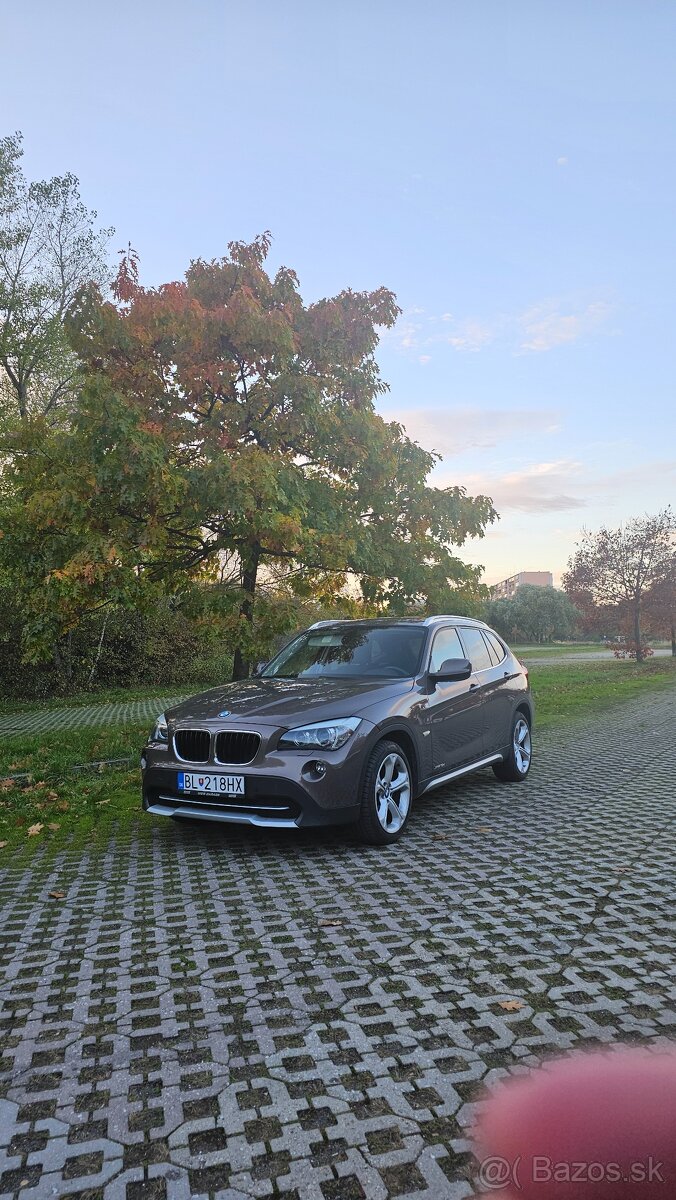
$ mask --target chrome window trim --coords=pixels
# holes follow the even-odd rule
[[[492,647],[488,635],[494,639],[502,651],[502,655],[495,666],[500,666],[505,660],[507,656],[507,651],[505,646],[496,633],[489,629],[482,629],[481,632],[490,649]]]
[[[474,675],[480,675],[496,669],[496,665],[489,662],[489,666],[482,668],[476,670],[473,666],[472,673]],[[477,629],[480,634],[483,632],[479,626],[466,626],[463,628],[472,628]],[[458,626],[457,628],[460,636],[461,642],[464,645],[462,641],[462,632],[463,626]],[[467,648],[465,646],[466,656],[471,663],[471,658],[467,652]],[[483,642],[486,647],[486,652],[490,655],[487,643]]]
[[[429,652],[427,656],[426,669],[427,674],[431,669],[431,661],[435,643],[439,635],[446,631],[451,629],[455,631],[459,638],[461,648],[464,648],[462,641],[459,635],[458,626],[454,625],[444,625],[436,628],[432,627],[433,630],[431,639]]]

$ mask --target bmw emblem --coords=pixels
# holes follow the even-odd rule
[[[226,717],[230,715],[230,710],[223,710],[219,713],[219,717]]]

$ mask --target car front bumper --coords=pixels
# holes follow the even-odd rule
[[[365,757],[371,743],[374,726],[363,720],[358,730],[343,749],[335,751],[293,750],[268,752],[260,761],[244,766],[226,766],[210,762],[191,769],[214,773],[242,775],[245,781],[245,796],[226,796],[222,801],[191,793],[178,792],[177,773],[188,769],[186,763],[176,760],[169,750],[150,745],[143,750],[143,809],[153,815],[239,823],[274,828],[293,828],[347,823],[358,819],[360,807],[360,791]],[[323,776],[310,768],[312,763],[320,763],[324,769]]]

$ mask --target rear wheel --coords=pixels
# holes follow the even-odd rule
[[[369,844],[382,845],[394,842],[400,837],[408,821],[412,800],[412,780],[411,769],[404,753],[396,743],[384,740],[375,747],[367,761],[362,788],[360,817],[356,825],[361,839]]]
[[[502,762],[493,764],[493,771],[499,780],[507,782],[521,782],[526,778],[530,769],[532,754],[532,744],[530,724],[527,715],[519,710],[515,715],[513,724],[510,750],[508,755]]]

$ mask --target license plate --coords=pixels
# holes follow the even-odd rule
[[[205,773],[201,774],[194,773],[178,772],[178,789],[182,791],[189,791],[204,794],[223,796],[228,795],[237,795],[241,796],[245,795],[244,776]]]

